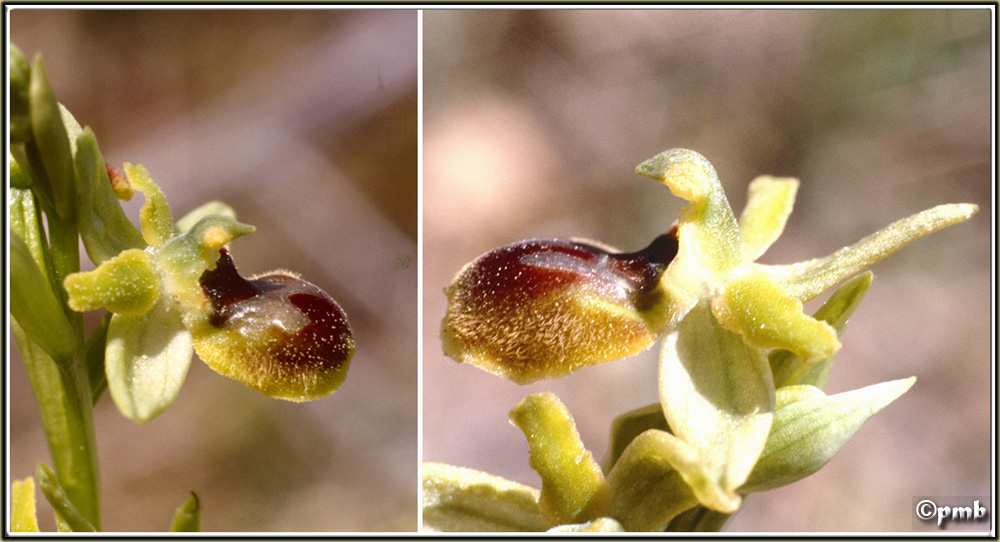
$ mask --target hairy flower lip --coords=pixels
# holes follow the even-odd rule
[[[658,237],[645,248],[634,252],[623,252],[585,240],[571,239],[533,239],[507,245],[487,252],[465,266],[445,291],[449,299],[448,311],[442,323],[442,338],[446,355],[522,383],[565,374],[584,366],[634,355],[653,343],[661,331],[646,315],[660,302],[659,279],[676,253],[676,230]]]

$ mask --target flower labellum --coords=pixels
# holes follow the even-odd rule
[[[345,313],[337,303],[320,288],[287,272],[279,271],[246,279],[240,276],[226,250],[220,249],[221,255],[214,268],[203,273],[199,282],[211,305],[207,322],[192,333],[199,356],[214,370],[273,397],[294,401],[305,401],[319,398],[334,392],[344,380],[355,345]]]
[[[487,253],[464,267],[446,290],[450,304],[441,331],[445,353],[456,360],[469,363],[522,384],[542,378],[562,376],[584,366],[624,358],[648,348],[663,331],[660,305],[665,301],[659,285],[660,276],[677,252],[676,230],[655,239],[646,249],[631,253],[621,253],[584,241],[548,239],[522,241]]]

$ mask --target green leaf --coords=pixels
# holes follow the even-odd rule
[[[967,220],[978,211],[978,206],[971,204],[946,204],[932,208],[895,222],[849,246],[824,257],[789,265],[763,266],[782,286],[783,290],[803,301],[808,301],[839,282],[882,260],[915,240],[951,225]]]
[[[147,246],[141,234],[131,223],[126,216],[111,186],[107,171],[94,134],[88,126],[78,138],[75,164],[79,180],[77,188],[77,225],[88,255],[95,264],[100,264],[125,250],[143,248]]]
[[[54,510],[59,523],[66,526],[71,532],[96,532],[95,527],[85,518],[71,501],[61,486],[54,472],[43,464],[39,464],[36,470],[36,477],[39,482],[40,489]]]
[[[911,378],[886,382],[852,391],[829,396],[812,392],[812,397],[790,402],[776,413],[773,428],[759,461],[744,486],[739,489],[741,493],[759,492],[789,484],[816,472],[834,456],[866,420],[911,388],[916,378]]]
[[[188,499],[175,511],[171,525],[170,532],[199,532],[201,529],[201,508],[199,499],[196,493],[192,492]]]
[[[530,394],[510,412],[510,421],[524,432],[530,446],[530,465],[543,478],[539,502],[542,517],[552,525],[584,523],[604,516],[610,507],[610,490],[601,470],[591,454],[582,444],[573,419],[561,401],[552,393]]]
[[[774,350],[769,356],[776,387],[797,384],[805,384],[824,389],[833,364],[834,356],[809,365],[799,356],[787,350]],[[849,319],[865,295],[873,280],[873,275],[870,271],[852,278],[840,286],[814,315],[815,319],[826,322],[836,330],[838,337],[842,335]]]
[[[139,423],[146,423],[166,409],[174,400],[179,392],[189,367],[193,353],[192,339],[175,308],[168,299],[162,298],[147,313],[138,316],[115,313],[110,322],[105,353],[105,365],[109,391],[115,404],[123,415]]]
[[[541,517],[538,505],[539,492],[535,489],[506,479],[470,469],[437,463],[424,463],[422,469],[422,530],[426,532],[542,532],[550,527]]]
[[[12,482],[11,497],[11,532],[39,532],[39,526],[37,520],[34,479],[30,476],[22,480],[16,480]]]
[[[38,268],[29,248],[20,235],[12,231],[10,235],[10,274],[11,278],[10,307],[11,315],[21,326],[29,338],[45,350],[47,354],[60,363],[65,364],[70,362],[77,349],[75,332],[65,313],[61,302],[52,290],[47,276]]]
[[[688,313],[675,330],[666,336],[661,350],[659,374],[660,398],[666,420],[675,435],[695,450],[701,475],[711,485],[694,489],[701,503],[710,508],[727,513],[735,510],[740,500],[735,490],[744,483],[764,447],[772,421],[774,409],[774,387],[767,358],[761,350],[745,344],[742,337],[721,327],[712,314],[706,302],[702,302]]]

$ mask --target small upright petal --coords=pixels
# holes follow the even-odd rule
[[[751,262],[760,257],[781,234],[791,212],[799,183],[797,179],[768,176],[760,176],[752,181],[748,190],[748,200],[739,220],[739,226],[743,248],[743,257],[746,262]]]

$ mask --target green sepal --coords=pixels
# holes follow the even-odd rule
[[[85,518],[71,501],[59,482],[54,472],[44,464],[39,464],[36,470],[36,475],[41,491],[55,512],[57,524],[61,530],[67,530],[71,532],[96,532],[95,527]]]
[[[75,161],[78,178],[77,193],[77,225],[87,253],[93,263],[98,265],[127,249],[144,248],[147,244],[140,233],[127,218],[111,186],[107,171],[95,137],[88,126],[77,139],[77,150]]]
[[[539,490],[502,478],[471,469],[436,463],[424,463],[422,467],[422,532],[543,532],[551,526],[542,519],[538,506]]]
[[[808,301],[834,285],[880,261],[917,239],[951,225],[967,220],[978,211],[978,206],[971,204],[944,204],[921,212],[897,221],[849,246],[824,257],[788,265],[760,266],[775,278],[788,294],[803,301]]]
[[[187,373],[193,354],[192,337],[178,316],[178,310],[169,298],[162,297],[149,311],[139,316],[115,313],[110,322],[105,352],[105,367],[109,392],[119,411],[125,416],[139,423],[146,423],[161,413],[175,400]]]
[[[781,400],[787,405],[776,412],[772,430],[760,459],[747,481],[740,489],[740,493],[760,492],[790,484],[815,472],[828,462],[854,434],[866,420],[897,398],[910,388],[916,379],[912,378],[886,382],[848,392],[827,396],[817,389],[804,395],[798,386],[789,391],[797,400]],[[785,393],[784,388],[777,391],[779,396]]]
[[[196,493],[191,492],[191,494],[180,507],[177,508],[173,517],[170,529],[171,532],[199,532],[201,529],[201,508],[200,501]]]
[[[165,196],[160,188],[151,178],[147,170],[141,165],[134,165],[130,163],[124,163],[124,169],[130,183],[135,189],[143,193],[145,197],[145,201],[140,211],[140,224],[143,238],[148,245],[158,247],[167,242],[173,235],[173,223],[171,211]]]
[[[664,415],[674,435],[695,450],[700,483],[709,484],[694,490],[703,505],[721,512],[733,512],[741,501],[735,490],[744,483],[763,449],[771,426],[774,409],[774,388],[769,363],[760,349],[747,345],[741,336],[723,328],[711,313],[707,302],[703,301],[693,309],[665,339],[660,354],[659,389]]]
[[[77,346],[76,334],[64,310],[61,302],[53,291],[47,276],[37,265],[29,247],[17,232],[10,233],[10,275],[12,287],[10,293],[10,309],[12,317],[19,323],[28,337],[42,348],[48,355],[61,364],[68,364],[75,354]]]
[[[787,350],[775,350],[768,354],[776,387],[799,384],[810,385],[820,389],[824,388],[832,369],[834,358],[832,356],[809,365],[803,358]],[[870,271],[854,277],[842,284],[813,316],[815,319],[826,322],[836,330],[838,337],[842,335],[849,319],[864,297],[874,278]]]
[[[39,532],[39,527],[37,519],[35,490],[34,479],[30,476],[22,480],[16,480],[12,482],[11,495],[11,532]]]
[[[582,444],[573,419],[563,403],[552,393],[531,394],[510,411],[510,422],[524,432],[530,447],[530,465],[543,478],[539,501],[542,517],[552,525],[585,523],[605,515],[610,508],[610,489],[599,466],[591,453]]]

